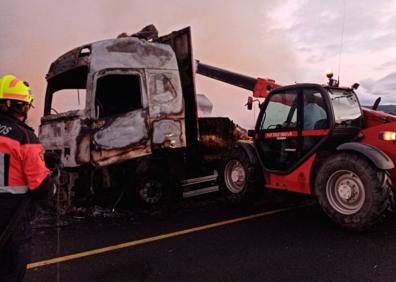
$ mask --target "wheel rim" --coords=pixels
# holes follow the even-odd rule
[[[236,194],[242,192],[245,186],[246,180],[246,173],[242,163],[237,160],[231,160],[226,164],[224,173],[224,177],[225,183],[229,191]]]
[[[356,213],[360,210],[364,203],[365,199],[365,192],[364,185],[359,176],[353,172],[348,170],[341,170],[333,173],[327,182],[326,189],[326,194],[330,205],[338,212],[346,215],[350,215]]]
[[[153,180],[148,180],[143,183],[142,184],[138,192],[141,199],[145,202],[149,204],[154,204],[158,203],[161,199],[163,195],[162,188],[163,188],[161,183],[157,181]]]

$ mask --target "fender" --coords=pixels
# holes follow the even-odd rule
[[[389,156],[379,149],[371,145],[355,142],[349,142],[341,145],[337,147],[338,152],[339,151],[354,151],[359,153],[365,156],[370,160],[372,161],[375,166],[379,169],[386,170],[394,168],[394,164],[392,160]]]
[[[240,148],[246,153],[249,159],[249,162],[254,165],[260,165],[259,159],[258,157],[258,153],[253,143],[248,141],[238,141],[237,143],[236,141],[235,147]]]

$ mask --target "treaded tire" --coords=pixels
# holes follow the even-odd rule
[[[149,206],[155,206],[159,205],[166,204],[170,201],[170,181],[166,170],[155,167],[151,168],[139,179],[137,181],[135,189],[136,196],[138,200],[142,205]]]
[[[366,158],[354,153],[342,152],[331,157],[324,163],[318,171],[315,181],[315,190],[319,203],[324,211],[335,223],[344,228],[353,231],[363,231],[371,227],[384,217],[391,204],[392,193],[388,174],[384,171],[377,168]]]
[[[258,166],[250,163],[249,157],[247,155],[241,148],[233,148],[225,157],[220,165],[219,176],[220,191],[227,200],[229,202],[233,204],[238,204],[249,203],[253,201],[257,198],[258,191],[262,183],[262,174]]]

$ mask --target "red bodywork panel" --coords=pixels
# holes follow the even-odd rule
[[[374,146],[388,155],[394,162],[396,165],[396,142],[392,141],[379,140],[379,133],[386,131],[396,131],[396,116],[381,112],[363,108],[364,120],[364,127],[361,133],[361,137],[360,142]],[[307,194],[311,194],[310,179],[312,166],[317,154],[314,154],[295,170],[289,174],[283,175],[271,172],[264,171],[266,187],[274,189],[290,191]],[[291,131],[289,132],[275,132],[266,134],[265,138],[296,137],[298,132],[294,131]],[[304,130],[301,135],[305,136],[324,135],[328,134],[328,130]],[[393,183],[396,183],[396,169],[393,169],[388,172],[390,172]]]
[[[324,136],[328,134],[329,130],[327,129],[314,129],[310,130],[303,130],[302,132],[302,136]]]
[[[362,131],[362,136],[361,143],[369,144],[379,149],[388,155],[393,161],[396,165],[396,143],[393,141],[385,141],[379,139],[379,133],[385,131],[396,131],[396,116],[392,115],[386,113],[363,108],[365,124],[364,128],[365,127]],[[396,169],[390,170],[392,181],[394,183],[396,183]]]
[[[307,194],[311,194],[310,180],[311,168],[314,161],[316,157],[316,154],[313,154],[312,156],[296,169],[292,172],[290,174],[282,175],[265,171],[264,172],[266,187],[274,189],[283,190]]]
[[[269,79],[257,78],[257,82],[253,92],[253,97],[260,98],[266,98],[268,95],[269,90],[267,89],[274,89],[279,87],[281,86],[277,84],[276,85],[275,80]]]
[[[362,108],[363,110],[365,124],[364,126],[365,128],[372,127],[383,124],[386,122],[396,122],[396,116],[379,111],[372,110],[367,108]]]

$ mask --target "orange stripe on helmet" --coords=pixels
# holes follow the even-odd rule
[[[13,79],[10,83],[9,86],[10,88],[15,87],[18,82],[22,80],[17,79]]]
[[[28,95],[24,94],[12,93],[4,93],[3,96],[3,98],[16,99],[24,100],[27,99]]]

